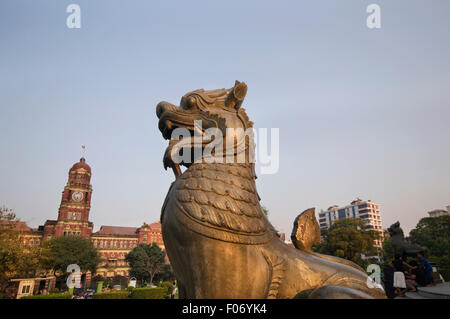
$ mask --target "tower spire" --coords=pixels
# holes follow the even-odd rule
[[[60,207],[58,213],[58,218],[54,227],[53,236],[59,236],[74,235],[86,237],[92,233],[93,224],[89,220],[90,207],[92,192],[92,185],[90,184],[91,174],[91,169],[84,158],[83,156],[78,163],[74,164],[69,171],[68,180],[63,192]]]

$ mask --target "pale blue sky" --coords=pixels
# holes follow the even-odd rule
[[[277,174],[258,176],[257,185],[263,203],[270,211],[270,219],[277,228],[289,234],[293,220],[299,212],[309,207],[326,208],[332,204],[345,205],[356,197],[372,200],[380,204],[384,228],[398,220],[407,231],[428,211],[450,204],[450,1],[374,1],[123,1],[35,1],[1,0],[0,6],[0,115],[2,130],[0,137],[0,203],[14,209],[20,217],[34,227],[49,219],[55,219],[69,169],[81,156],[80,145],[88,145],[86,158],[93,171],[93,190],[91,217],[96,229],[101,225],[138,226],[158,219],[163,199],[173,178],[172,172],[163,170],[162,157],[167,143],[158,131],[155,105],[162,100],[178,103],[184,93],[198,88],[213,89],[232,86],[236,79],[247,82],[249,89],[244,106],[257,127],[280,127],[280,169]],[[381,6],[382,29],[373,31],[366,27],[366,6],[374,2]],[[66,28],[66,6],[74,2],[81,6],[82,28],[75,30]]]

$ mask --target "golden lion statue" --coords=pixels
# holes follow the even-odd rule
[[[378,286],[371,285],[365,272],[355,264],[336,257],[320,255],[312,252],[310,248],[320,240],[320,233],[313,209],[308,210],[298,216],[294,223],[293,242],[296,248],[290,247],[282,241],[262,210],[256,188],[254,164],[251,160],[251,152],[254,147],[251,135],[246,134],[253,124],[241,106],[247,91],[246,83],[236,81],[235,86],[229,89],[209,90],[196,90],[183,95],[179,107],[164,101],[158,104],[156,110],[159,121],[159,128],[164,138],[170,141],[163,160],[165,168],[172,167],[176,177],[169,190],[163,205],[161,214],[162,232],[167,253],[178,281],[180,298],[385,298],[384,291]],[[222,135],[223,142],[212,151],[204,152],[214,141],[211,134],[207,134],[208,129],[215,129],[215,136]],[[176,129],[183,129],[192,135],[177,139],[172,136]],[[185,158],[180,162],[174,161],[174,155]],[[202,140],[196,144],[195,135]],[[182,173],[180,165],[188,168]],[[225,145],[233,145],[225,150]],[[202,121],[200,127],[196,121]]]

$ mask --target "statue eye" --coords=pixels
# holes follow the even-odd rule
[[[195,98],[191,96],[191,97],[188,98],[186,102],[187,107],[190,108],[194,107],[196,104],[196,100]]]

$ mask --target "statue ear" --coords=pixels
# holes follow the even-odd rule
[[[226,100],[226,106],[232,108],[239,109],[242,104],[242,103],[245,98],[247,91],[247,86],[244,82],[240,82],[236,80],[235,85],[231,90]]]

